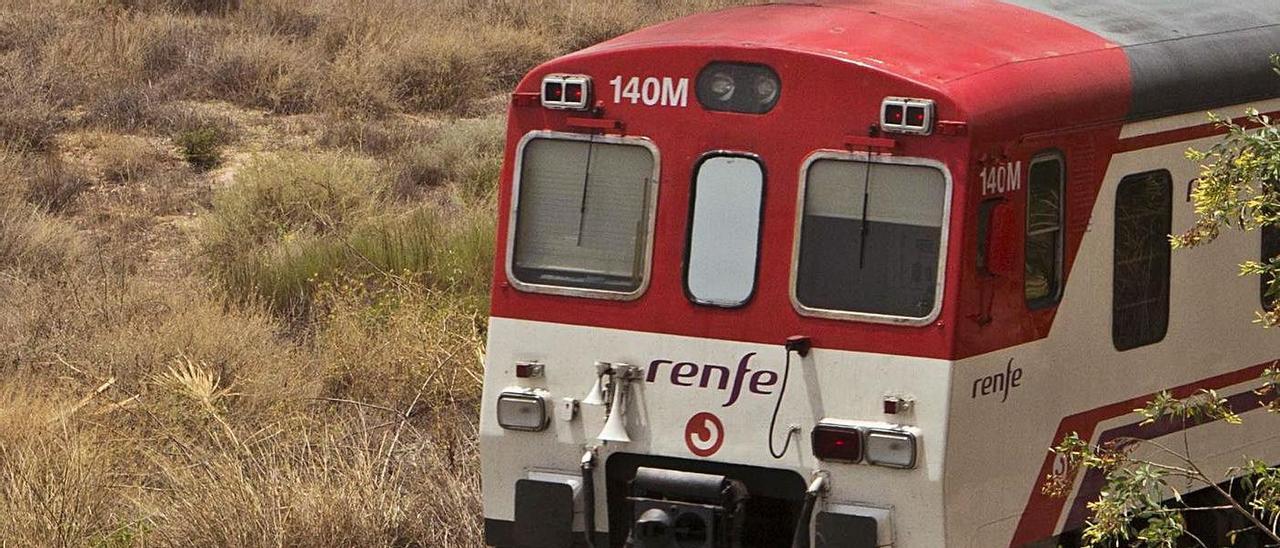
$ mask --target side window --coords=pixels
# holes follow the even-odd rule
[[[1280,226],[1270,225],[1261,228],[1261,245],[1260,262],[1265,264],[1280,257]],[[1263,308],[1267,310],[1272,309],[1280,298],[1280,294],[1270,294],[1271,277],[1262,276],[1260,281],[1261,303]],[[1269,180],[1264,182],[1263,188],[1268,192],[1275,192],[1280,181],[1274,180]]]
[[[1162,170],[1127,176],[1121,181],[1117,190],[1115,208],[1112,335],[1114,347],[1121,351],[1159,342],[1167,332],[1169,312],[1170,266],[1170,246],[1167,235],[1171,232],[1172,182],[1168,171]]]
[[[1271,224],[1261,229],[1261,250],[1260,259],[1263,264],[1280,257],[1280,227]],[[1280,295],[1269,294],[1271,278],[1263,276],[1261,282],[1261,303],[1264,308],[1270,310],[1275,304]]]
[[[1061,284],[1063,237],[1063,212],[1062,201],[1064,182],[1064,162],[1059,155],[1046,155],[1033,160],[1029,172],[1025,249],[1024,290],[1026,301],[1032,308],[1048,305],[1058,300]]]
[[[536,137],[527,141],[522,151],[515,210],[510,272],[517,287],[525,290],[564,293],[563,289],[607,292],[622,296],[637,294],[642,287],[648,264],[653,186],[656,176],[656,154],[648,147],[633,143],[552,137]]]
[[[685,284],[689,297],[697,303],[725,307],[741,306],[749,300],[755,288],[764,181],[764,171],[755,159],[738,156],[714,156],[706,159],[699,164],[694,182]]]

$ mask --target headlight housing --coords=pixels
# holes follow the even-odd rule
[[[546,399],[543,394],[534,390],[512,388],[503,391],[497,398],[497,417],[499,425],[506,429],[511,430],[535,432],[545,430],[549,423]]]
[[[782,88],[778,74],[766,65],[739,63],[715,62],[708,65],[699,73],[695,89],[696,96],[703,107],[709,110],[757,114],[762,114],[771,110],[777,103]]]
[[[848,463],[860,463],[902,469],[911,469],[917,466],[918,444],[916,431],[887,425],[883,426],[823,420],[813,429],[811,438],[813,455],[824,461]]]
[[[591,78],[585,75],[563,74],[552,74],[544,77],[541,90],[541,98],[542,104],[545,108],[561,110],[586,110],[590,107],[591,93]]]

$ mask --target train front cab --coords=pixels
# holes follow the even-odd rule
[[[486,540],[494,546],[585,546],[591,522],[593,545],[791,547],[798,528],[819,547],[942,546],[944,542],[943,474],[953,342],[962,263],[968,142],[958,108],[935,90],[865,67],[795,51],[709,47],[627,49],[576,54],[537,69],[517,88],[510,113],[481,426],[482,469]]]

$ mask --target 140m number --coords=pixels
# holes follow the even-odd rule
[[[616,105],[628,100],[630,104],[641,104],[649,106],[686,107],[688,100],[689,78],[655,77],[642,78],[636,77],[625,78],[620,75],[608,82],[613,86],[613,101]]]

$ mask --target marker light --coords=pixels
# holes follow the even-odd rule
[[[695,91],[700,103],[708,110],[760,114],[770,111],[775,105],[779,98],[781,86],[779,77],[772,69],[764,65],[739,63],[716,62],[705,66],[698,76]]]
[[[821,460],[856,463],[862,460],[863,454],[863,448],[862,431],[855,427],[820,423],[813,429],[811,438],[813,454]]]
[[[914,468],[916,464],[916,437],[911,433],[906,431],[871,429],[866,432],[866,457],[868,463],[883,466],[898,468]]]
[[[561,110],[587,110],[590,104],[591,86],[591,80],[589,76],[582,75],[552,74],[544,77],[542,85],[542,104],[545,108]]]
[[[509,388],[500,394],[497,401],[497,414],[498,422],[504,429],[534,432],[544,430],[548,424],[548,418],[546,400],[543,395],[535,391],[516,388]]]
[[[882,103],[880,127],[887,132],[927,135],[932,132],[934,117],[934,101],[925,99],[914,99],[898,97],[888,97]]]

